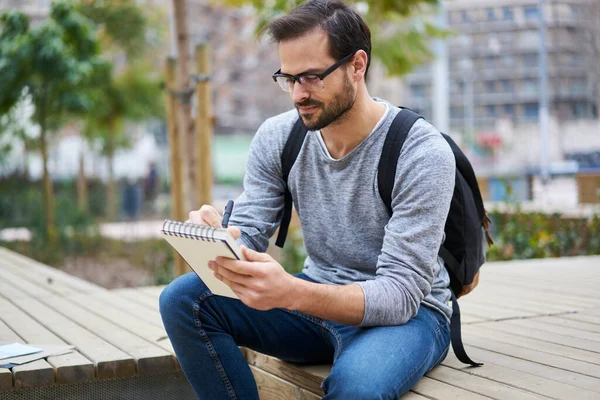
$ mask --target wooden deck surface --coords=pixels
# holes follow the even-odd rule
[[[600,399],[600,256],[549,260],[488,263],[484,267],[479,288],[461,301],[464,343],[471,357],[486,364],[482,368],[469,368],[458,362],[451,351],[442,365],[429,372],[404,399]],[[0,368],[0,391],[51,386],[56,384],[90,382],[103,379],[166,373],[180,370],[171,345],[166,336],[158,310],[158,297],[162,287],[107,290],[4,249],[0,248],[0,343],[21,342],[35,344],[70,344],[76,346],[77,352],[48,358],[8,370]],[[243,348],[264,399],[318,399],[322,394],[320,384],[329,371],[329,366],[299,367]]]

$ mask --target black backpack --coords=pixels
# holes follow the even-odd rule
[[[460,294],[463,287],[472,284],[475,276],[485,260],[485,244],[494,244],[489,235],[489,227],[491,222],[486,213],[478,184],[472,167],[466,156],[449,136],[441,133],[452,149],[456,162],[455,186],[449,213],[445,225],[445,240],[439,251],[450,277],[450,285],[452,296],[451,340],[454,353],[461,362],[475,366],[483,365],[471,360],[465,352],[461,337],[460,324],[460,311],[456,297]],[[392,212],[391,201],[392,190],[394,185],[397,162],[404,142],[414,123],[423,117],[404,107],[396,116],[389,129],[383,148],[378,168],[378,179],[379,193],[391,216]],[[281,155],[283,178],[286,185],[284,210],[276,245],[283,248],[292,214],[292,197],[287,185],[289,174],[308,132],[299,118],[294,126]]]

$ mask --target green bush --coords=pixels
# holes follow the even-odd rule
[[[540,213],[523,213],[517,207],[513,213],[492,212],[490,216],[494,223],[492,234],[496,244],[488,250],[488,260],[505,260],[588,255],[600,254],[600,216],[596,215],[590,218],[569,218],[558,214],[548,215]]]

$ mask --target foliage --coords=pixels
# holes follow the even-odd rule
[[[289,226],[288,235],[283,250],[281,263],[289,274],[296,274],[301,272],[303,268],[305,259],[307,255],[304,245],[302,230],[299,228]]]
[[[29,227],[40,222],[36,220],[41,214],[41,194],[39,188],[42,182],[32,181],[18,173],[11,175],[0,180],[0,217],[0,229],[11,227]],[[89,200],[88,212],[91,218],[100,219],[106,215],[105,184],[96,178],[88,180]],[[70,204],[75,202],[76,192],[75,183],[71,181],[54,181],[53,186],[53,191],[57,200],[55,208],[58,213],[63,211],[72,213],[68,207],[58,207],[67,199],[71,199]],[[58,220],[62,220],[64,216],[58,215]]]
[[[488,252],[488,261],[501,260],[526,259],[537,258],[577,256],[600,254],[600,214],[589,218],[569,218],[558,214],[548,215],[540,213],[523,213],[517,208],[514,212],[508,213],[492,212],[491,217],[493,221],[495,244]]]
[[[0,115],[8,114],[24,97],[30,98],[35,108],[32,118],[40,127],[39,141],[43,167],[44,197],[45,212],[41,220],[45,222],[47,239],[53,242],[56,238],[52,185],[47,166],[48,144],[47,132],[58,128],[69,114],[86,112],[91,105],[84,88],[90,83],[90,79],[98,68],[102,68],[105,62],[99,57],[94,27],[84,16],[76,12],[69,2],[56,2],[51,5],[50,17],[38,26],[30,28],[28,17],[18,11],[8,11],[0,17],[2,28],[0,32],[0,109]]]
[[[117,47],[122,48],[129,57],[136,57],[144,53],[148,44],[145,37],[147,27],[147,21],[140,7],[135,4],[135,1],[127,0],[88,0],[80,2],[78,9],[82,14],[86,16],[96,24],[100,29],[100,38],[103,48],[113,48]]]
[[[600,215],[596,215],[589,218],[568,218],[558,214],[549,215],[540,213],[523,213],[518,206],[509,212],[491,212],[490,216],[493,222],[492,227],[492,234],[495,244],[487,250],[487,261],[496,261],[554,257],[567,257],[600,254]],[[288,272],[294,273],[301,272],[306,254],[301,229],[291,227],[283,251],[283,258],[282,263]]]
[[[89,99],[80,89],[87,84],[96,69],[106,63],[98,56],[98,50],[93,25],[84,17],[73,10],[71,6],[63,2],[52,3],[50,18],[42,24],[30,30],[28,17],[21,12],[12,10],[1,16],[2,29],[0,36],[0,74],[3,78],[0,82],[0,113],[5,114],[20,100],[25,92],[30,96],[35,106],[33,120],[41,125],[45,118],[51,127],[56,127],[67,112],[84,112],[89,109],[90,104]]]
[[[433,56],[429,48],[429,44],[432,39],[445,37],[450,33],[429,22],[432,11],[437,4],[438,0],[407,0],[403,1],[385,0],[375,0],[359,1],[355,0],[350,2],[355,4],[369,25],[372,35],[372,55],[383,63],[389,75],[403,75],[409,73],[417,66],[431,60]],[[257,12],[258,20],[258,31],[260,32],[270,20],[282,15],[304,1],[302,0],[278,0],[267,2],[255,0],[224,0],[225,4],[236,7],[251,5]]]

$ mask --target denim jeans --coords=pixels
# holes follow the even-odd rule
[[[450,336],[448,323],[442,314],[422,305],[416,316],[404,325],[363,328],[335,323],[292,310],[280,309],[261,311],[250,308],[237,299],[213,295],[195,273],[189,273],[178,278],[166,287],[160,297],[160,310],[165,328],[185,375],[199,398],[212,400],[229,399],[249,400],[258,398],[257,387],[250,369],[238,347],[243,346],[293,363],[322,364],[333,363],[332,371],[322,384],[325,395],[322,399],[396,399],[415,385],[424,374],[443,360],[448,350]],[[300,273],[299,278],[311,280]]]

